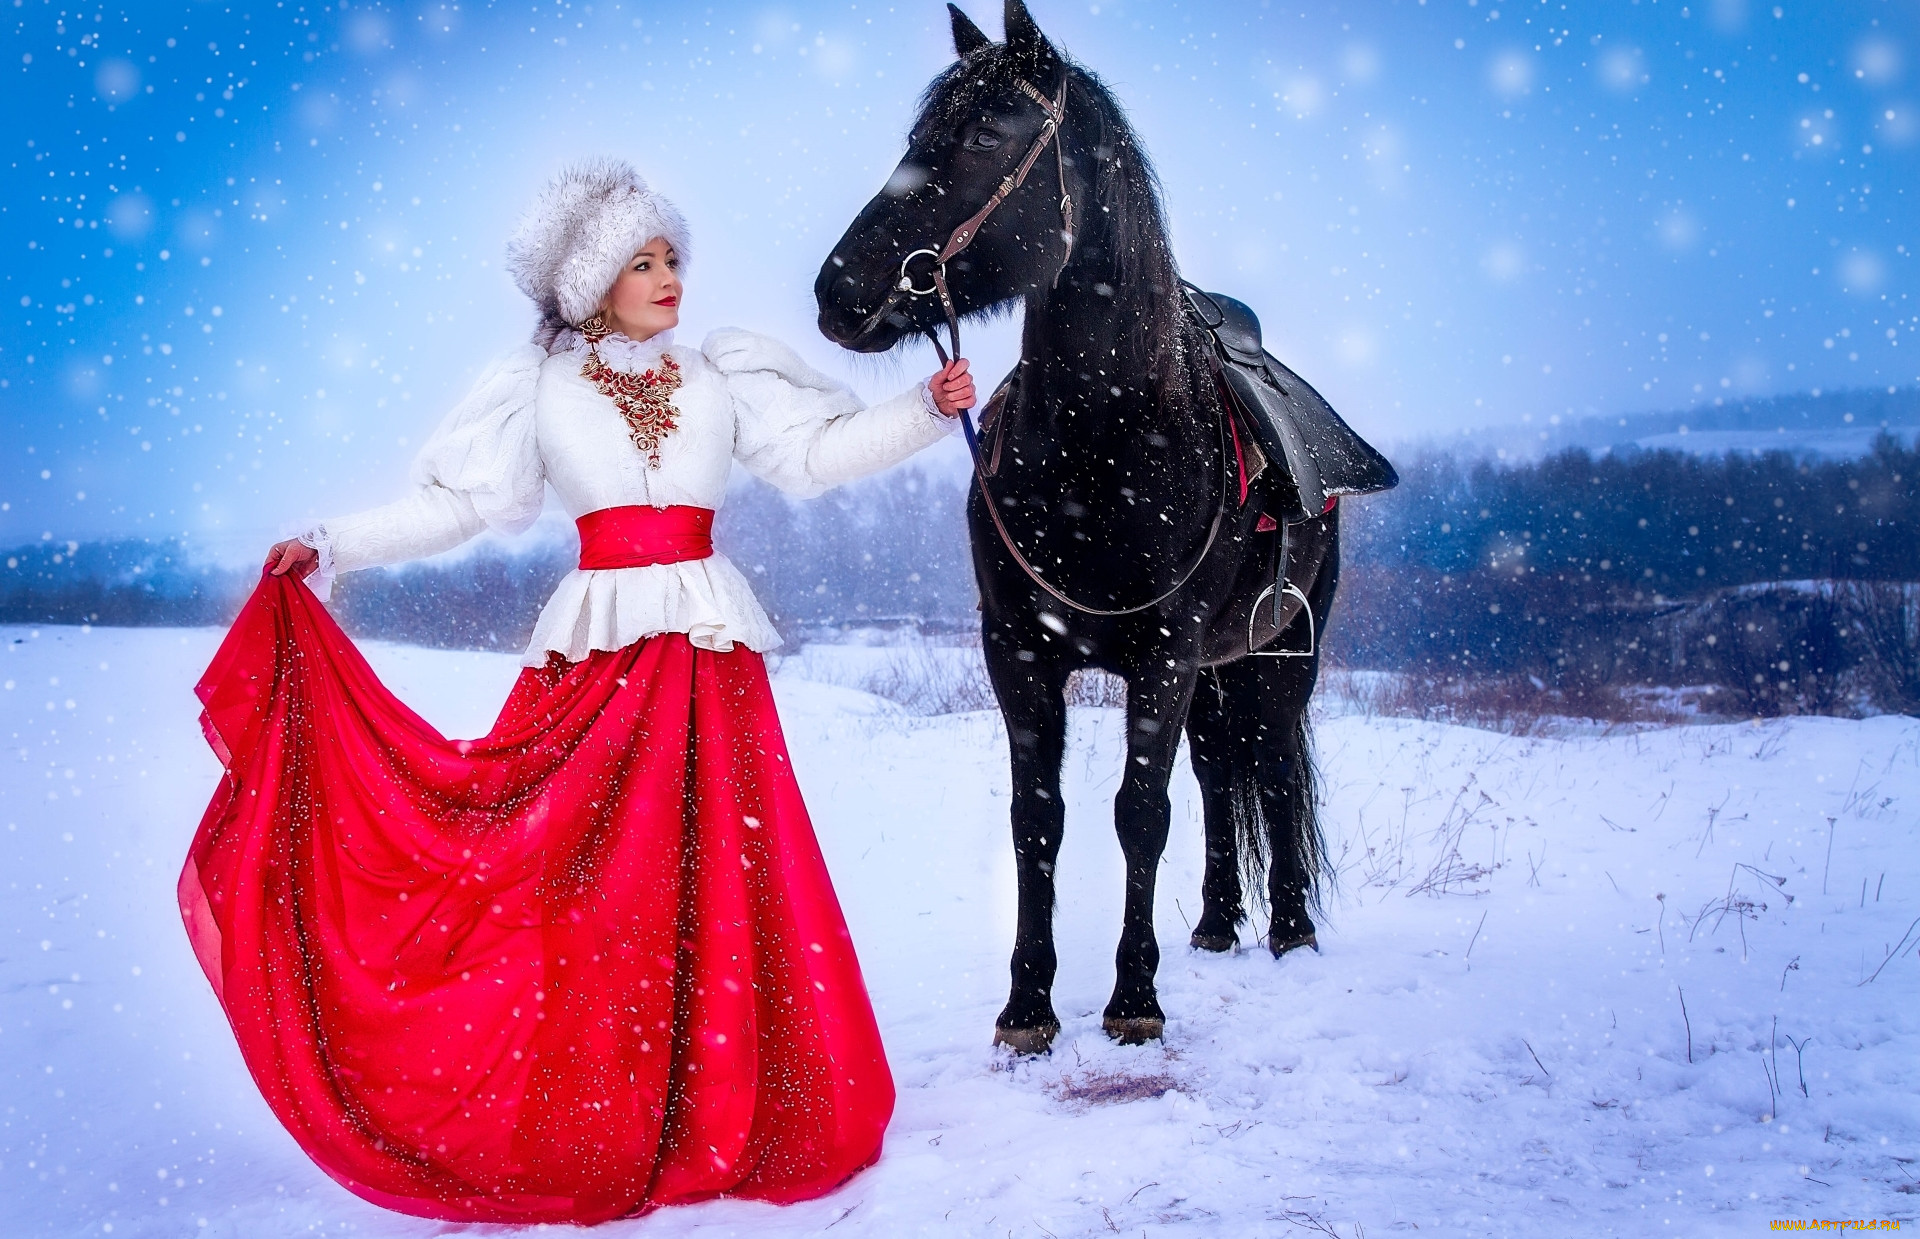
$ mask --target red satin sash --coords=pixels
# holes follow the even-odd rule
[[[715,513],[711,509],[682,505],[659,508],[637,505],[606,508],[584,514],[576,521],[580,538],[580,570],[603,570],[667,564],[708,558],[713,554],[711,531]]]

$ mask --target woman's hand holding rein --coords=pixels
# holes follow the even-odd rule
[[[929,385],[935,405],[943,416],[953,418],[975,405],[975,390],[973,380],[969,372],[970,363],[964,358],[955,358],[929,379]]]

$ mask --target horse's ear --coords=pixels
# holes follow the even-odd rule
[[[948,3],[956,55],[964,58],[983,47],[991,45],[991,40],[956,4]]]
[[[1030,15],[1024,0],[1005,0],[1004,22],[1007,46],[1016,59],[1040,69],[1050,68],[1057,61],[1057,53]]]

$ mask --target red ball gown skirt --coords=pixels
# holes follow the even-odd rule
[[[760,656],[743,648],[715,654],[674,633],[523,673],[487,737],[450,742],[390,694],[310,591],[288,578],[267,577],[252,596],[198,687],[207,736],[227,769],[183,867],[178,896],[190,938],[266,1101],[307,1153],[332,1177],[363,1198],[408,1214],[463,1221],[592,1223],[720,1194],[787,1203],[827,1192],[877,1157],[895,1092],[853,948],[795,781]]]

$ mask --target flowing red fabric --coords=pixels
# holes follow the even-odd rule
[[[823,1194],[877,1157],[895,1093],[857,961],[794,778],[759,655],[696,650],[680,633],[524,672],[486,738],[450,742],[391,695],[304,584],[269,575],[249,600],[198,687],[207,734],[227,772],[192,845],[178,888],[186,929],[267,1102],[310,1156],[352,1192],[393,1210],[446,1220],[590,1223],[720,1194],[786,1202]]]
[[[576,522],[580,540],[579,568],[587,571],[649,566],[708,558],[713,552],[711,533],[715,512],[711,509],[682,505],[657,508],[638,504],[601,509],[581,515]]]

